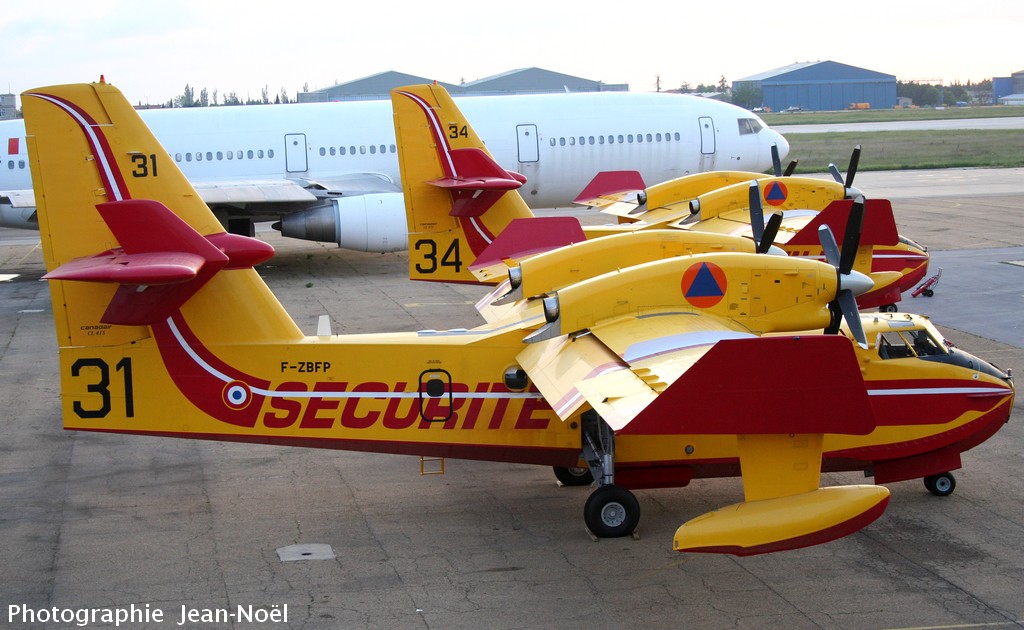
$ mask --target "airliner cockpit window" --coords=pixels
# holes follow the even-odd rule
[[[740,135],[756,134],[763,128],[759,121],[756,119],[738,119],[739,131]]]

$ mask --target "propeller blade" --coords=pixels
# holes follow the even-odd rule
[[[864,213],[864,196],[858,196],[852,205],[845,231],[844,240],[838,269],[841,274],[848,274],[853,267],[859,245],[863,223]]]
[[[751,226],[753,239],[759,247],[764,233],[764,223],[763,208],[761,202],[761,195],[758,180],[753,180],[749,186],[749,209]]]
[[[843,316],[846,321],[849,329],[854,338],[862,348],[867,349],[867,342],[865,333],[862,324],[854,293],[849,290],[841,290],[837,299]]]
[[[757,245],[757,253],[763,254],[769,251],[773,244],[781,224],[783,218],[781,213],[775,213],[770,216],[767,224],[764,229],[763,235]]]
[[[773,171],[775,176],[778,177],[782,175],[781,160],[777,144],[773,143],[771,146],[771,154],[773,166]]]
[[[858,168],[861,150],[861,145],[856,145],[853,150],[850,160],[845,183],[845,188],[851,188]]]
[[[819,240],[823,248],[823,251],[827,262],[838,269],[841,256],[839,248],[831,229],[826,225],[822,225],[818,229]]]
[[[798,164],[798,160],[792,160],[788,165],[783,175],[787,177],[792,176]]]
[[[828,169],[832,176],[834,180],[838,183],[844,183],[843,177],[834,163],[829,163]]]

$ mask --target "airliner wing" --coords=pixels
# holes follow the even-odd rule
[[[313,180],[305,179],[221,180],[199,181],[192,183],[207,205],[230,204],[292,203],[304,203],[313,202],[322,197],[339,196],[351,196],[374,193],[391,192],[401,192],[401,188],[385,175],[374,173],[355,173],[348,175]],[[259,207],[253,209],[258,213]]]

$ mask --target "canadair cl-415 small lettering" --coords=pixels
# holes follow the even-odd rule
[[[276,221],[286,237],[337,243],[342,247],[362,251],[400,251],[406,248],[405,219],[390,102],[383,100],[277,106],[209,107],[140,111],[141,116],[160,140],[164,149],[152,153],[177,165],[230,232],[251,235],[252,221]],[[785,140],[749,111],[726,103],[685,95],[619,92],[468,97],[459,100],[500,163],[529,177],[526,199],[533,208],[566,207],[598,171],[634,170],[651,184],[689,173],[721,168],[766,169],[771,166],[770,147],[776,143],[788,148]],[[37,227],[22,120],[0,122],[0,227]],[[131,170],[142,173],[149,165],[139,156]]]
[[[685,253],[667,258],[636,251],[633,234],[609,236],[538,255],[522,263],[523,297],[505,297],[506,315],[472,329],[336,336],[303,334],[254,269],[273,252],[265,242],[226,232],[118,89],[103,83],[39,88],[23,95],[32,170],[59,348],[63,419],[68,429],[527,463],[551,466],[569,484],[592,477],[597,486],[584,507],[585,524],[598,536],[626,536],[638,525],[640,504],[631,489],[685,486],[692,478],[743,475],[745,501],[685,522],[673,538],[675,550],[753,554],[808,546],[851,533],[881,515],[890,497],[880,484],[820,488],[820,470],[868,470],[879,484],[946,473],[960,466],[960,453],[987,439],[1008,419],[1015,391],[1007,374],[975,357],[951,349],[927,319],[908,315],[860,317],[854,295],[871,289],[871,279],[853,270],[847,246],[856,246],[862,204],[854,204],[842,252],[825,228],[821,230],[828,262],[755,253],[751,240],[732,236],[735,251],[706,251],[685,244],[688,232],[652,229],[642,236]],[[850,326],[830,335],[815,333],[833,319],[831,307],[841,309]],[[430,85],[406,90],[430,104]],[[558,273],[564,256],[571,256],[576,273]]]

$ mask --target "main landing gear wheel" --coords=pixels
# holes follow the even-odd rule
[[[936,496],[944,497],[950,495],[954,492],[956,485],[956,480],[952,473],[948,472],[940,474],[929,476],[923,479],[925,486],[929,492]]]
[[[593,483],[593,477],[589,469],[585,467],[553,467],[553,471],[556,478],[565,486],[587,486]]]
[[[897,304],[893,303],[891,304],[886,304],[879,307],[879,311],[883,313],[896,313],[898,310]]]
[[[638,501],[631,491],[615,485],[606,485],[598,488],[588,497],[584,510],[584,517],[587,528],[596,536],[602,538],[611,538],[628,536],[633,533],[639,521],[640,513]]]

